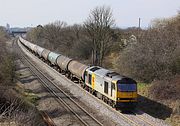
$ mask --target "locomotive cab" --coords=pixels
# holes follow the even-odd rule
[[[135,108],[137,104],[137,85],[136,81],[133,80],[129,78],[124,77],[126,78],[122,78],[121,80],[117,80],[117,96],[116,107],[119,108]]]

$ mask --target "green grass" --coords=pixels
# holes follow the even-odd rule
[[[22,95],[24,100],[31,103],[32,104],[36,105],[37,104],[37,100],[39,100],[39,97],[35,94],[31,91],[33,90],[25,89],[21,88],[23,87],[17,86],[16,85],[15,90],[16,92]]]
[[[35,105],[37,104],[37,101],[39,98],[36,94],[27,92],[24,92],[25,99],[31,103]]]
[[[138,82],[137,84],[138,88],[143,88],[147,86],[149,84],[147,83]]]
[[[151,85],[151,84],[139,82],[138,84],[137,82],[138,94],[145,96],[148,96],[148,89]]]

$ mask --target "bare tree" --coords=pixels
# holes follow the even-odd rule
[[[92,63],[96,65],[102,65],[104,56],[109,46],[111,45],[112,37],[111,27],[114,25],[114,21],[111,9],[112,8],[103,6],[101,7],[97,7],[91,11],[91,12],[88,18],[84,23],[85,28],[92,43]]]
[[[61,36],[62,38],[61,32],[62,34],[62,30],[66,25],[66,23],[65,22],[57,21],[56,22],[48,24],[49,25],[45,25],[43,29],[44,29],[44,37],[46,41],[49,41],[47,42],[51,44],[50,45],[54,44],[56,45],[60,45],[61,41]]]

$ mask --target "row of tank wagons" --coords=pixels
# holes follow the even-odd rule
[[[33,44],[26,40],[21,37],[19,39],[22,44],[24,45],[31,51],[35,54],[39,56],[38,57],[43,59],[44,61],[48,61],[50,65],[54,67],[60,71],[66,73],[68,77],[72,78],[70,79],[76,78],[80,80],[83,80],[85,69],[89,67],[88,66],[77,61],[71,59],[67,57],[57,53],[53,52],[52,52],[49,50],[41,47],[37,45]]]
[[[57,53],[51,52],[51,51],[31,43],[22,38],[19,38],[20,42],[36,55],[40,58],[44,60],[46,63],[48,60],[49,65],[53,66],[55,68],[60,72],[63,72],[69,78],[74,80],[75,77],[77,81],[82,81],[81,85],[87,90],[96,96],[112,106],[116,107],[117,108],[133,108],[136,106],[137,102],[137,85],[135,81],[130,78],[123,76],[121,76],[115,72],[96,66],[92,66],[90,67],[79,62]]]

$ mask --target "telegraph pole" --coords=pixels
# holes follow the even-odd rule
[[[141,27],[141,18],[139,18],[139,30]]]
[[[141,23],[141,18],[139,18],[138,31],[138,36],[140,36]]]

